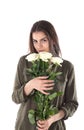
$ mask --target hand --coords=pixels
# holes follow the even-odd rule
[[[52,123],[52,120],[50,118],[46,120],[41,120],[43,121],[39,120],[37,123],[37,129],[40,130],[48,130]]]
[[[41,120],[37,121],[37,126],[38,130],[48,130],[52,123],[53,123],[61,119],[65,116],[65,112],[62,110],[61,109],[58,113],[52,116],[46,120]]]
[[[49,76],[40,76],[42,77],[37,77],[33,79],[28,82],[28,86],[29,86],[33,89],[35,89],[39,91],[44,94],[48,95],[50,93],[44,91],[52,90],[54,85],[54,81],[53,80],[49,80],[48,77]]]

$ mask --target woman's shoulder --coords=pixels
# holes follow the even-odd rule
[[[22,66],[23,65],[26,63],[26,57],[31,53],[26,54],[21,56],[20,57],[18,63],[18,64]]]
[[[73,69],[74,68],[74,64],[70,61],[65,59],[63,59],[63,67],[66,69]]]
[[[26,58],[30,53],[23,55],[18,59],[21,61],[27,60],[26,59]]]

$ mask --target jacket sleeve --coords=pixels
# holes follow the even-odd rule
[[[24,88],[25,84],[23,71],[24,67],[24,59],[25,58],[21,57],[18,63],[17,68],[15,79],[14,85],[14,89],[12,95],[12,100],[16,103],[21,103],[26,101],[28,97],[28,95],[27,97],[24,93]]]
[[[77,95],[75,82],[75,78],[74,67],[72,64],[70,68],[69,67],[68,77],[67,75],[68,78],[65,91],[65,101],[62,107],[61,108],[63,111],[64,109],[65,115],[64,120],[67,119],[67,118],[72,116],[76,110],[78,106]]]

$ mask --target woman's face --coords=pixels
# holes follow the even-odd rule
[[[34,47],[38,53],[44,51],[49,52],[49,41],[47,37],[44,32],[39,32],[41,31],[32,33],[32,35],[33,43]]]

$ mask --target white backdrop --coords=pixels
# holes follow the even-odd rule
[[[19,106],[14,103],[11,98],[12,93],[15,74],[18,61],[20,57],[21,56],[27,53],[28,49],[28,38],[29,34],[32,24],[38,20],[44,19],[45,20],[49,20],[55,27],[58,35],[63,57],[64,58],[71,61],[74,65],[75,67],[76,77],[77,91],[79,103],[79,107],[76,113],[65,122],[66,124],[67,130],[82,130],[84,126],[83,125],[83,119],[84,113],[83,115],[84,102],[83,100],[84,96],[83,92],[84,88],[83,77],[84,69],[83,71],[84,62],[83,57],[84,53],[84,49],[83,45],[84,41],[83,34],[84,36],[84,7],[83,0],[35,0],[5,0],[1,0],[0,3],[0,130],[14,130],[14,127],[17,113]]]

